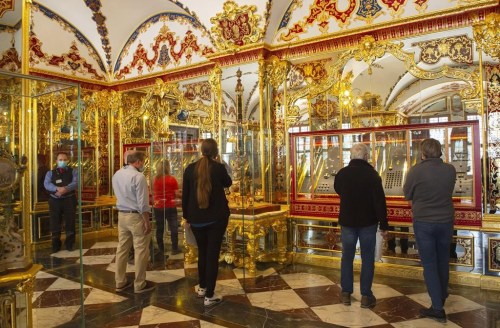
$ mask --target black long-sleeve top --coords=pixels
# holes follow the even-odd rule
[[[228,203],[224,189],[232,185],[232,181],[224,165],[220,163],[210,160],[210,174],[212,187],[212,191],[210,195],[208,208],[200,210],[197,199],[197,186],[195,172],[196,162],[191,164],[185,169],[183,177],[182,202],[183,216],[189,223],[206,223],[228,218],[230,214]]]
[[[374,168],[364,160],[358,159],[354,159],[350,161],[349,165],[341,169],[335,177],[334,187],[340,198],[340,203],[339,224],[343,226],[359,228],[376,224],[380,221],[380,230],[388,230],[386,201],[381,178]]]

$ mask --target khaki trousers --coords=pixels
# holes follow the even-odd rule
[[[116,253],[116,267],[115,278],[116,288],[121,287],[127,283],[126,271],[128,256],[132,244],[134,248],[135,272],[134,291],[138,291],[145,287],[146,283],[146,272],[149,255],[149,248],[151,237],[151,233],[147,235],[144,234],[143,222],[143,218],[142,214],[134,213],[126,213],[118,212],[118,245]]]

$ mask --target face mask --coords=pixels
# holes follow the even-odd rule
[[[145,168],[143,164],[142,167],[141,165],[138,169],[139,172],[144,172]]]
[[[65,168],[67,165],[67,161],[61,160],[60,160],[56,162],[58,163],[57,164],[58,168]]]

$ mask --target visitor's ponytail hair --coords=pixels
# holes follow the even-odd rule
[[[214,139],[209,138],[204,140],[201,144],[201,148],[202,158],[197,162],[195,167],[197,187],[197,197],[198,205],[200,209],[205,209],[209,207],[209,200],[212,189],[211,178],[210,171],[211,163],[218,153],[217,144]]]

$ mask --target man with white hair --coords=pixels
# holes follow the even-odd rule
[[[362,264],[360,282],[361,296],[361,308],[373,308],[376,304],[376,299],[371,289],[374,275],[374,260],[377,229],[379,225],[384,237],[388,228],[386,202],[381,178],[375,169],[368,163],[369,153],[368,147],[362,143],[356,143],[351,149],[351,160],[347,166],[338,171],[333,185],[340,198],[340,204],[339,223],[341,227],[342,252],[341,267],[341,302],[347,306],[351,305],[351,295],[353,291],[353,262],[358,238],[360,242]]]

